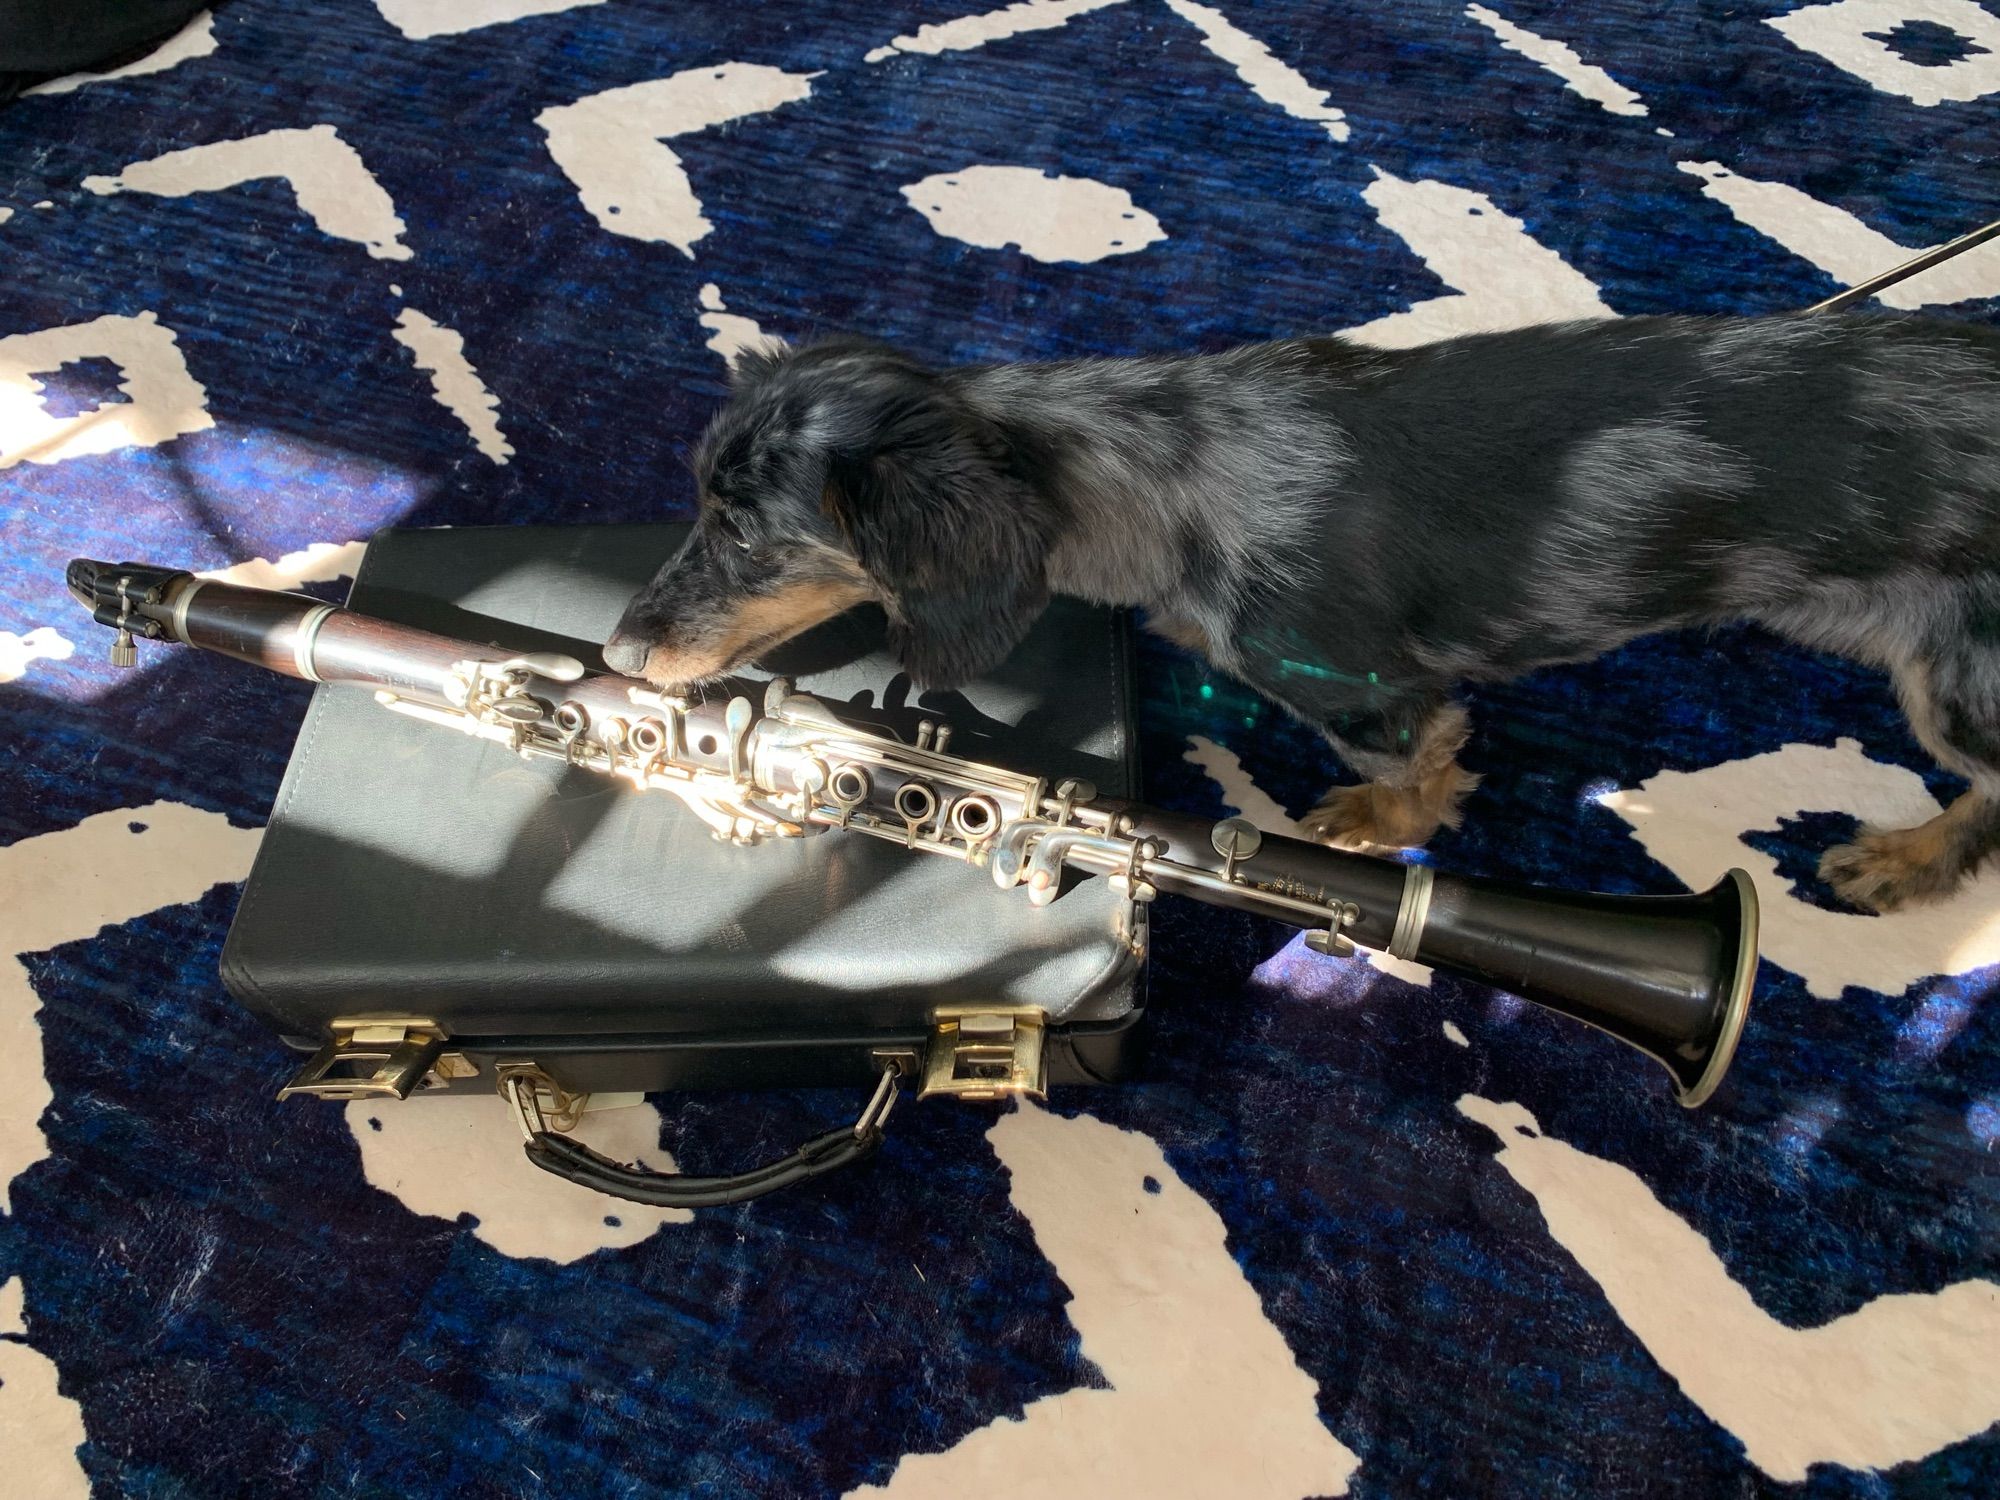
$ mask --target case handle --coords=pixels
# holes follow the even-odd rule
[[[886,1121],[898,1096],[898,1066],[892,1061],[885,1066],[872,1097],[855,1123],[809,1140],[787,1156],[740,1174],[704,1177],[657,1172],[642,1166],[622,1164],[556,1133],[545,1120],[538,1095],[545,1088],[556,1101],[559,1114],[572,1112],[560,1089],[539,1069],[522,1066],[502,1069],[499,1087],[513,1108],[525,1142],[525,1154],[532,1164],[564,1179],[618,1198],[658,1207],[699,1208],[743,1202],[843,1167],[871,1155],[882,1142]]]

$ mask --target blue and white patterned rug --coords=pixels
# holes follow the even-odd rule
[[[344,1109],[272,1103],[289,1058],[218,987],[216,953],[305,702],[299,685],[166,651],[118,677],[58,584],[65,557],[132,555],[333,590],[381,525],[655,519],[691,504],[683,458],[745,340],[853,329],[947,360],[1140,353],[1339,328],[1385,343],[1551,317],[1792,309],[1995,215],[2000,12],[1971,0],[1200,2],[1189,0],[720,4],[514,0],[238,0],[117,77],[65,81],[0,112],[0,1454],[9,1495],[1229,1496],[1995,1495],[2000,1470],[2000,871],[1943,907],[1880,919],[1840,910],[1811,872],[1858,818],[1908,823],[1957,789],[1926,763],[1877,675],[1747,633],[1667,638],[1472,698],[1480,792],[1435,857],[1447,867],[1578,886],[1667,892],[1749,867],[1768,914],[1757,1010],[1730,1083],[1709,1110],[1683,1113],[1647,1064],[1603,1038],[1422,970],[1325,961],[1252,919],[1165,902],[1157,912],[1153,1048],[1141,1082],[1014,1112],[913,1108],[868,1168],[736,1211],[644,1214],[534,1176],[487,1098]],[[1324,745],[1168,646],[1142,658],[1148,795],[1283,828],[1337,772]],[[832,1093],[660,1101],[591,1118],[591,1138],[624,1153],[726,1163],[831,1122],[855,1101]],[[2000,305],[2000,246],[1897,290],[1895,305],[1989,319]]]

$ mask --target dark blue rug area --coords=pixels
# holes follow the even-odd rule
[[[628,521],[688,512],[687,449],[725,390],[726,358],[757,337],[864,331],[941,361],[1182,350],[1315,330],[1392,343],[1557,317],[1792,309],[1992,217],[2000,132],[2000,8],[1970,0],[1492,1],[1031,0],[980,16],[976,0],[740,5],[631,0],[235,0],[124,76],[61,85],[0,110],[0,1422],[8,1495],[753,1496],[1556,1496],[2000,1494],[2000,871],[1936,909],[1877,918],[1842,907],[1813,871],[1859,821],[1912,822],[1959,790],[1914,744],[1883,678],[1747,631],[1642,641],[1605,660],[1471,695],[1478,793],[1428,857],[1444,868],[1564,885],[1665,893],[1749,869],[1767,915],[1756,1011],[1729,1083],[1706,1110],[1681,1111],[1651,1064],[1608,1039],[1445,976],[1324,959],[1262,921],[1164,900],[1155,913],[1151,1048],[1138,1083],[1015,1111],[912,1107],[867,1167],[739,1210],[653,1213],[527,1177],[496,1100],[278,1106],[288,1055],[222,993],[215,959],[305,705],[300,684],[159,650],[121,677],[59,585],[64,558],[140,556],[338,596],[366,537],[383,525]],[[1282,828],[1343,774],[1321,740],[1170,646],[1149,640],[1140,663],[1148,797]],[[726,1164],[832,1125],[855,1100],[811,1094],[660,1100],[591,1118],[585,1134],[626,1155]],[[1889,305],[1978,320],[2000,311],[2000,246],[1895,290]]]

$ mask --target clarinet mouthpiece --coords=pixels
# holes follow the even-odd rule
[[[89,559],[72,559],[65,568],[65,586],[78,603],[91,611],[93,620],[117,632],[108,652],[112,666],[127,669],[137,663],[135,636],[157,639],[162,633],[161,625],[145,611],[162,604],[176,580],[188,576],[185,571],[135,563],[110,563]]]
[[[65,585],[75,600],[86,607],[94,608],[97,602],[96,589],[99,575],[111,565],[92,560],[79,558],[69,561],[65,574]]]
[[[69,561],[65,571],[65,583],[68,590],[79,603],[96,611],[123,603],[155,605],[162,602],[173,582],[188,575],[186,570],[133,562],[108,562],[80,558]]]

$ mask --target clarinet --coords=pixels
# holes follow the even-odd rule
[[[66,586],[97,622],[116,630],[111,660],[132,666],[138,637],[186,644],[314,683],[360,685],[389,710],[503,745],[527,759],[550,759],[675,796],[719,838],[741,845],[841,830],[983,867],[1001,890],[1021,889],[1036,907],[1056,900],[1066,870],[1107,879],[1124,900],[1121,934],[1137,958],[1145,956],[1144,906],[1163,892],[1304,928],[1308,947],[1338,957],[1364,947],[1511,993],[1619,1038],[1664,1066],[1683,1105],[1706,1102],[1726,1073],[1746,1018],[1757,962],[1757,897],[1747,874],[1734,868],[1708,891],[1679,897],[1574,893],[1450,873],[1265,832],[1240,816],[1213,820],[1101,796],[1080,778],[1057,781],[949,754],[950,726],[923,721],[913,742],[846,723],[827,705],[778,678],[763,685],[761,708],[743,694],[696,702],[551,652],[514,655],[350,611],[303,595],[242,587],[159,566],[78,560],[68,564]]]

